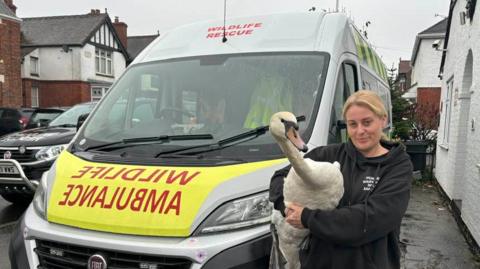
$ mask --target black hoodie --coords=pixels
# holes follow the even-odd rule
[[[400,268],[400,252],[398,244],[401,220],[407,208],[412,178],[412,165],[403,145],[396,143],[381,141],[383,147],[389,150],[387,154],[372,158],[365,158],[350,141],[346,143],[315,148],[304,156],[316,161],[340,162],[344,181],[345,192],[337,208],[331,211],[313,210],[306,208],[302,211],[301,220],[303,225],[310,230],[309,242],[300,250],[301,268],[356,269],[372,268],[381,269]],[[288,174],[290,167],[276,171],[271,181],[270,192],[270,199],[274,204],[274,208],[284,213],[283,188],[284,177]]]

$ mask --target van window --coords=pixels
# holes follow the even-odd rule
[[[345,63],[344,65],[345,79],[346,87],[348,88],[348,92],[352,93],[357,91],[358,89],[358,84],[357,73],[355,65],[349,63]]]
[[[324,54],[307,54],[292,53],[288,54],[248,54],[231,56],[220,55],[164,61],[138,65],[130,68],[111,90],[84,130],[84,138],[92,145],[120,141],[127,138],[133,138],[169,135],[212,134],[214,141],[224,139],[261,126],[268,125],[271,115],[279,111],[292,111],[296,116],[305,115],[308,121],[300,123],[300,133],[304,134],[310,121],[314,120],[314,104],[318,104],[322,94],[328,56]],[[273,150],[279,151],[273,139],[267,134],[242,144],[240,146],[268,146],[266,153]],[[172,141],[168,146],[179,145],[204,144],[206,141],[190,140],[185,141]],[[252,149],[252,154],[259,154]]]
[[[388,133],[390,131],[392,124],[391,103],[391,99],[390,92],[389,88],[382,83],[381,83],[379,79],[376,78],[366,70],[363,68],[361,68],[362,83],[362,87],[365,89],[369,89],[375,91],[381,98],[384,104],[388,114],[389,122],[388,120],[388,125],[385,131]]]
[[[344,103],[352,93],[358,90],[357,83],[357,76],[356,69],[355,65],[348,63],[344,63],[341,68],[337,80],[337,84],[335,89],[335,93],[330,122],[330,126],[328,140],[328,144],[345,142],[347,140],[347,136],[346,129],[342,128],[338,125],[338,121],[343,119],[342,111]]]

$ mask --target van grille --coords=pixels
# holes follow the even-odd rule
[[[20,150],[16,149],[9,150],[5,149],[0,149],[0,158],[4,159],[3,158],[4,154],[6,151],[10,151],[11,153],[11,158],[9,159],[13,159],[21,163],[38,161],[37,160],[35,157],[35,154],[40,150],[36,149],[32,150],[33,149],[27,149],[23,154],[18,151]]]
[[[100,253],[107,259],[108,269],[145,268],[170,269],[186,269],[191,267],[191,261],[183,258],[153,256],[113,251],[73,245],[43,240],[36,240],[37,246],[34,251],[39,256],[40,265],[36,268],[41,269],[87,268],[87,264],[88,260],[92,255]]]

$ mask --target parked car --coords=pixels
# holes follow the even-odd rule
[[[19,131],[23,129],[22,122],[22,115],[19,109],[13,108],[0,108],[0,136],[10,133]]]
[[[21,121],[23,129],[30,129],[34,128],[47,126],[49,122],[58,116],[67,109],[55,108],[22,108],[21,111],[22,116]]]
[[[21,178],[23,174],[31,183],[36,185],[45,171],[49,169],[60,152],[66,147],[77,131],[77,121],[80,116],[90,112],[96,103],[85,103],[74,106],[57,117],[48,124],[48,126],[21,131],[6,135],[0,138],[0,158],[6,160],[11,159],[19,162],[23,171],[18,171],[7,163],[0,163],[0,178],[14,178],[19,179],[15,183],[4,181],[0,181],[0,195],[6,200],[13,203],[25,203],[31,200],[33,192]],[[35,120],[35,115],[39,115],[38,118],[45,118],[40,110],[33,112],[31,120]],[[46,113],[49,117],[53,113]]]

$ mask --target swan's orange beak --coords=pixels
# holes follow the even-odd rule
[[[300,136],[298,132],[298,125],[297,125],[292,122],[285,122],[286,136],[292,143],[297,149],[303,152],[307,152],[308,151],[308,147],[307,146]]]

